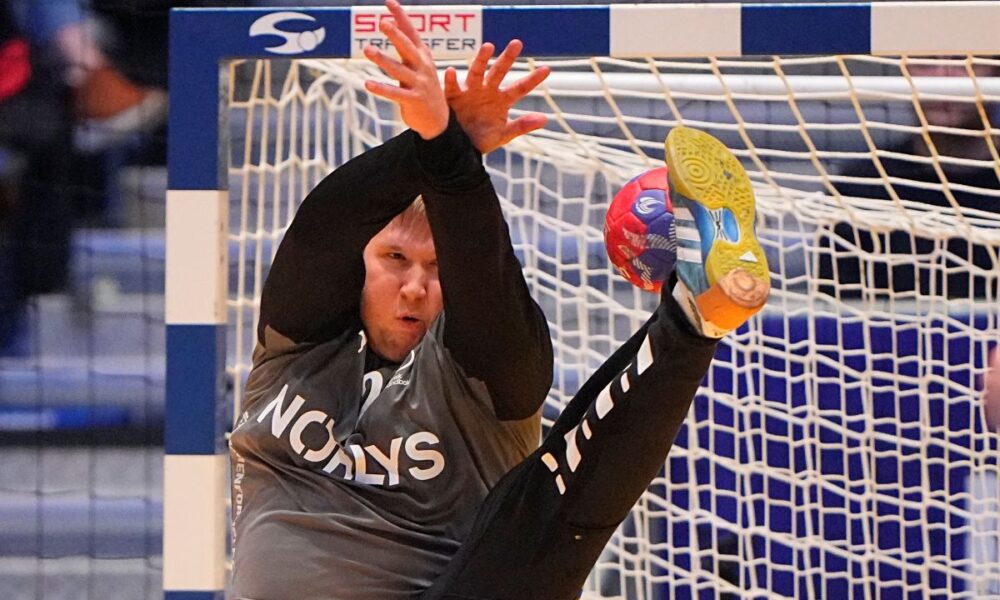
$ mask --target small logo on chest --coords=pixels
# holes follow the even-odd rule
[[[386,385],[386,388],[400,385],[404,386],[409,384],[410,380],[406,377],[405,380],[402,372],[396,372]]]
[[[360,410],[359,417],[364,414],[379,396],[384,389],[395,386],[404,386],[409,385],[410,379],[408,375],[415,360],[415,351],[411,351],[405,362],[398,367],[388,382],[384,383],[382,373],[376,370],[366,373],[363,378],[363,388],[364,400]]]

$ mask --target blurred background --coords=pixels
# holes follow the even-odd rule
[[[0,0],[0,445],[0,597],[13,599],[60,598],[161,598],[162,434],[164,364],[163,285],[167,25],[169,8],[197,3],[153,0]]]
[[[173,7],[248,6],[258,3],[190,0],[0,0],[0,446],[0,597],[5,599],[66,598],[161,598],[162,446],[164,402],[164,326],[163,321],[167,47],[168,12]]]

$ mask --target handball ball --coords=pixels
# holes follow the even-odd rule
[[[620,274],[632,284],[645,290],[657,293],[673,271],[676,262],[677,248],[673,210],[668,188],[666,166],[643,172],[625,184],[612,200],[605,219],[604,234],[605,244],[609,258]]]

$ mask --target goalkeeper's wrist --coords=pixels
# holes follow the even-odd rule
[[[461,126],[454,111],[449,109],[449,118],[446,128],[438,135],[430,139],[423,139],[419,134],[415,137],[416,153],[421,169],[433,184],[451,184],[459,182],[472,173],[477,181],[479,173],[484,171],[482,167],[482,156]]]

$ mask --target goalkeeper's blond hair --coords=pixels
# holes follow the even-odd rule
[[[426,208],[422,195],[417,195],[411,204],[394,218],[390,223],[408,229],[425,226],[427,222]]]

